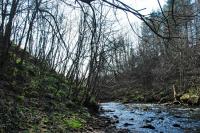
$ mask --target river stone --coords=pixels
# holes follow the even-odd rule
[[[147,124],[145,125],[140,128],[144,128],[155,129],[155,127],[150,124]]]
[[[182,116],[177,115],[173,116],[177,118],[182,118]]]
[[[129,133],[129,130],[127,129],[120,129],[116,132],[119,133]]]
[[[174,125],[173,123],[173,127],[180,127],[180,125],[175,123]]]
[[[143,105],[142,109],[143,107],[143,111],[148,111],[149,107],[148,109],[148,106]]]
[[[104,112],[116,112],[113,110],[104,110]]]
[[[116,129],[116,127],[114,126],[109,126],[111,127],[107,127],[105,130],[105,133],[128,133],[129,132],[128,129]]]
[[[114,118],[118,119],[119,117],[117,115],[113,115]]]
[[[111,119],[110,122],[112,124],[119,123],[119,121],[115,119]]]
[[[126,127],[132,125],[134,125],[129,123],[124,123],[125,128]]]
[[[119,123],[119,120],[116,120],[116,123]]]
[[[152,119],[149,119],[145,120],[146,123],[150,123],[154,120]]]
[[[162,111],[160,110],[158,110],[157,113],[162,113]]]

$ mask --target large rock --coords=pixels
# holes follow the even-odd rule
[[[180,98],[181,101],[185,103],[187,103],[190,97],[191,96],[187,93],[185,94],[183,94]]]
[[[187,103],[193,105],[198,104],[199,100],[199,96],[195,94],[191,94],[188,93],[184,94],[180,97],[180,99],[181,101],[185,103]]]
[[[199,98],[199,96],[195,95],[191,95],[188,101],[188,103],[193,105],[198,104]]]

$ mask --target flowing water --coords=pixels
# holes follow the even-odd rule
[[[112,102],[108,102],[110,103],[101,103],[101,108],[105,111],[100,115],[112,118],[116,120],[115,125],[118,128],[124,129],[128,129],[131,133],[181,133],[200,133],[200,108],[177,107],[173,106],[168,106],[157,104],[124,104]]]

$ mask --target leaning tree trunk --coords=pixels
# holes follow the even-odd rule
[[[17,7],[19,0],[13,0],[12,3],[11,9],[10,11],[8,23],[7,22],[5,31],[4,35],[2,31],[2,33],[0,41],[0,46],[1,50],[0,51],[0,65],[1,71],[3,67],[5,63],[5,60],[6,62],[8,56],[8,52],[10,48],[11,44],[10,40],[11,36],[12,26],[14,15],[15,17]]]

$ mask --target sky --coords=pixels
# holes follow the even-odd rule
[[[125,33],[125,34],[128,33],[133,39],[134,37],[133,42],[136,43],[138,42],[138,38],[137,34],[139,34],[140,33],[140,29],[142,21],[133,15],[134,14],[129,13],[128,15],[130,22],[133,27],[135,32],[130,28],[130,25],[127,19],[127,16],[123,11],[119,10],[117,12],[117,17],[119,21],[119,23],[115,25],[119,25],[117,27],[119,28],[121,33],[118,34]],[[120,0],[125,3],[134,9],[138,10],[145,9],[139,12],[142,13],[140,14],[147,15],[149,14],[153,11],[160,11],[160,6],[159,8],[158,0]],[[168,0],[159,0],[159,1],[162,7],[166,2]],[[136,31],[137,33],[136,35],[135,33]]]
[[[155,10],[159,9],[158,0],[130,0],[128,1],[133,1],[136,8],[137,9],[141,9],[146,8],[146,10],[145,10],[141,13],[147,14],[154,10]],[[159,0],[162,6],[163,5],[166,3],[166,0]]]
[[[139,40],[138,36],[134,33],[132,29],[131,29],[127,19],[126,15],[123,11],[119,10],[117,10],[117,14],[116,16],[119,20],[119,24],[116,20],[114,14],[110,8],[109,9],[108,6],[105,6],[103,10],[103,12],[107,13],[107,7],[108,9],[108,11],[110,11],[107,19],[111,19],[111,22],[113,25],[110,25],[109,23],[110,21],[108,21],[108,25],[111,26],[107,28],[106,31],[108,30],[108,35],[110,30],[117,31],[113,33],[115,37],[115,33],[117,38],[118,35],[124,34],[128,35],[128,38],[133,48],[137,47]],[[80,11],[79,9],[68,6],[71,8],[66,8],[66,6],[63,6],[63,9],[61,9],[66,11],[66,19],[67,21],[66,26],[68,30],[65,32],[69,32],[66,35],[67,44],[69,44],[70,51],[72,51],[73,50],[75,45],[78,38],[77,34],[78,32],[79,19]],[[122,1],[128,5],[135,9],[142,9],[147,8],[140,13],[144,14],[148,14],[159,9],[159,6],[157,0],[120,0]],[[130,17],[131,22],[135,27],[136,32],[139,32],[141,21],[131,14],[129,14],[129,19]],[[88,61],[86,58],[85,61],[81,62],[83,63],[83,67],[81,71],[85,72]],[[160,0],[161,5],[165,5],[164,4],[166,0]],[[95,6],[95,1],[98,5],[98,0],[94,1],[91,5]],[[75,6],[79,6],[73,2],[76,0],[68,0],[71,1]],[[65,52],[64,49],[62,53],[64,53]],[[71,65],[71,62],[69,62],[69,65]],[[115,24],[113,24],[113,21],[114,21]],[[108,0],[111,1],[113,0]]]
[[[146,15],[147,15],[153,11],[155,11],[160,10],[158,2],[158,0],[119,0],[122,1],[124,3],[137,10],[143,9],[145,10],[140,11],[141,14]],[[128,20],[127,22],[127,17],[125,13],[123,11],[119,10],[117,10],[117,14],[116,16],[120,23],[115,25],[119,25],[116,27],[122,27],[124,29],[130,29],[130,26]],[[132,14],[130,12],[128,15],[131,22],[131,24],[137,25],[137,27],[141,27],[138,25],[140,25],[142,21],[140,20]],[[168,0],[159,0],[159,1],[162,7],[166,2]],[[114,18],[113,14],[112,12],[108,18],[110,19],[110,18],[115,20],[115,16]],[[111,2],[114,0],[107,0]],[[94,1],[92,4],[93,4],[96,2]],[[72,18],[74,15],[73,13]]]
[[[139,12],[142,13],[140,14],[147,15],[153,11],[155,11],[160,10],[158,2],[158,0],[121,0],[125,3],[135,9],[138,10],[145,9]],[[118,11],[119,13],[119,19],[122,20],[122,23],[126,24],[129,22],[125,22],[126,18],[126,16],[124,12],[120,11]],[[132,23],[141,23],[141,21],[133,15],[131,14],[129,14],[129,17]],[[162,7],[166,2],[167,0],[159,0]]]
[[[130,12],[128,15],[132,25],[134,28],[135,32],[132,31],[132,30],[127,19],[127,18],[126,14],[122,11],[121,10],[117,10],[117,14],[116,16],[119,21],[116,21],[115,17],[113,12],[111,10],[107,18],[108,19],[110,19],[116,23],[111,26],[110,28],[113,30],[119,31],[117,35],[122,34],[126,34],[131,37],[134,43],[135,43],[139,42],[137,41],[138,37],[136,33],[134,32],[140,33],[140,29],[142,21],[140,20],[132,14]],[[145,9],[140,12],[141,13],[144,15],[146,15],[154,11],[160,10],[159,7],[158,0],[120,0],[134,9],[138,10],[143,9]],[[80,11],[74,8],[72,8],[66,12],[68,12],[68,13],[67,17],[69,17],[68,19],[70,20],[68,27],[72,27],[74,31],[74,35],[75,36],[77,32],[77,25],[79,25],[79,19],[76,18],[80,15]],[[162,6],[166,3],[167,0],[159,0]],[[98,2],[97,0],[91,3],[94,7],[96,1],[97,4]],[[77,6],[79,6],[74,3],[74,0],[68,0],[70,1]],[[77,22],[75,23],[70,23],[71,22]],[[107,0],[110,1],[114,1],[112,0]],[[71,33],[72,36],[69,37],[71,37],[73,36]],[[106,14],[106,9],[105,12]],[[105,7],[104,8],[105,10]],[[65,8],[64,9],[65,11]]]

